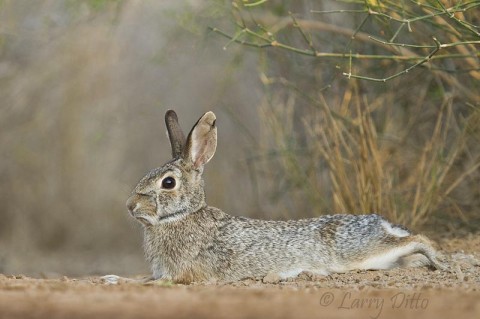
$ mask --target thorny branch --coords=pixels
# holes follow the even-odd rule
[[[354,78],[378,82],[385,82],[407,73],[416,68],[427,64],[431,67],[430,62],[434,60],[449,59],[477,59],[476,66],[469,71],[476,71],[480,70],[478,66],[479,51],[471,48],[480,44],[480,36],[479,27],[461,19],[455,16],[480,7],[480,1],[475,1],[458,4],[448,9],[438,0],[436,7],[424,3],[412,2],[423,10],[426,14],[416,15],[403,11],[401,16],[396,12],[389,14],[382,12],[377,8],[369,7],[359,10],[311,11],[312,13],[323,14],[341,13],[346,14],[366,14],[359,25],[355,30],[332,25],[324,22],[300,19],[290,12],[288,17],[280,18],[265,14],[259,15],[248,12],[255,26],[249,28],[242,16],[240,20],[239,31],[233,36],[217,28],[210,28],[210,30],[229,39],[224,49],[232,43],[236,43],[261,49],[273,47],[316,58],[335,58],[348,59],[349,64],[348,71],[341,73],[348,78]],[[473,36],[473,40],[464,40],[458,37],[450,43],[441,43],[437,38],[433,37],[434,45],[400,43],[395,41],[405,26],[412,33],[412,25],[421,21],[429,21],[438,17],[444,17],[454,22]],[[401,61],[413,61],[412,65],[393,75],[382,78],[376,78],[352,73],[352,60],[360,60],[362,59],[373,59]],[[351,37],[343,52],[322,52],[316,48],[311,36],[306,30],[327,31]],[[388,40],[383,40],[362,32],[363,25],[374,16],[390,21],[394,21],[399,24],[392,37]],[[309,48],[304,49],[293,46],[278,40],[274,35],[280,30],[287,27],[292,27],[298,29],[303,40]],[[355,40],[372,43],[385,49],[393,54],[367,54],[351,53],[350,44]],[[452,53],[438,54],[444,49],[453,47],[470,47],[470,50],[458,50],[464,53]],[[431,49],[424,57],[408,49]],[[238,6],[234,6],[240,15],[241,11]],[[262,1],[255,2],[255,6],[260,5]],[[448,74],[444,73],[443,77],[448,78]],[[448,82],[455,82],[452,78]],[[461,91],[461,85],[457,83]]]

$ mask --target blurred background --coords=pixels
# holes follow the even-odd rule
[[[408,1],[401,7],[395,2],[371,0],[359,3],[336,1],[192,1],[57,0],[27,1],[2,0],[0,10],[0,273],[44,276],[106,274],[131,275],[149,272],[142,253],[142,228],[128,216],[124,203],[140,178],[151,169],[171,159],[163,118],[166,109],[175,109],[186,132],[204,111],[213,110],[218,117],[219,143],[216,155],[205,171],[207,202],[232,214],[271,219],[303,218],[332,213],[376,212],[419,231],[440,237],[476,232],[480,223],[480,119],[479,2],[427,1],[420,5]]]

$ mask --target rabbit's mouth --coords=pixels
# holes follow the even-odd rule
[[[146,226],[152,226],[158,223],[155,217],[154,216],[139,214],[141,215],[133,215],[134,219],[135,218],[141,223]]]

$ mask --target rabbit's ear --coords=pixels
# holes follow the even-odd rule
[[[198,169],[207,163],[213,156],[215,152],[217,144],[217,138],[216,117],[213,112],[207,112],[202,116],[194,126],[188,136],[185,149],[184,148],[183,158],[192,162],[195,168]]]
[[[170,142],[172,151],[172,157],[175,158],[179,157],[182,153],[185,143],[185,139],[184,134],[178,122],[178,118],[174,110],[168,110],[165,115],[165,121]]]

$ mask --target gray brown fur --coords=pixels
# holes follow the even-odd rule
[[[399,266],[405,267],[425,265],[443,269],[443,265],[437,261],[435,249],[425,236],[413,235],[402,226],[393,225],[378,215],[330,215],[317,218],[285,221],[268,221],[232,216],[206,204],[202,175],[204,166],[212,157],[216,148],[216,118],[212,112],[205,113],[195,125],[185,142],[175,112],[169,110],[166,115],[166,123],[172,148],[173,160],[147,174],[138,184],[126,204],[132,216],[143,224],[145,235],[144,245],[146,257],[151,265],[154,279],[165,279],[186,283],[194,281],[233,281],[251,277],[263,277],[274,273],[283,278],[294,276],[301,271],[310,271],[319,275],[358,269],[386,269]],[[162,181],[170,176],[176,180],[174,189],[162,188]]]

